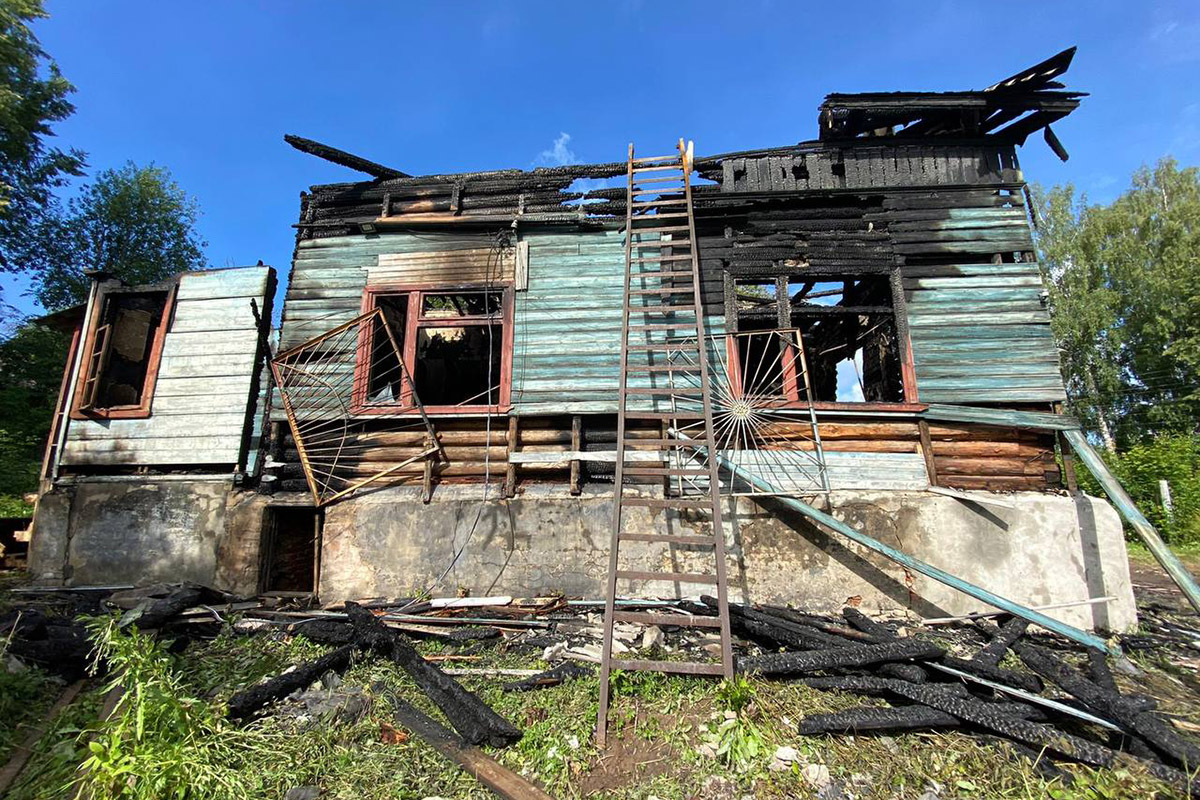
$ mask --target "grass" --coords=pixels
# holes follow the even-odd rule
[[[1182,544],[1172,544],[1169,549],[1193,570],[1200,564],[1200,541]],[[1129,560],[1137,563],[1150,565],[1157,564],[1157,560],[1146,546],[1139,541],[1126,541]]]
[[[603,797],[633,800],[754,795],[763,798],[816,798],[812,777],[827,776],[857,798],[917,797],[936,784],[942,797],[1098,799],[1172,796],[1143,775],[1072,768],[1077,781],[1070,787],[1042,780],[1027,762],[1000,745],[956,732],[876,736],[800,737],[794,723],[808,714],[834,711],[872,701],[854,695],[817,691],[796,683],[752,679],[719,684],[700,678],[641,673],[615,674],[610,746],[603,754],[591,742],[600,687],[595,677],[529,693],[505,693],[496,678],[465,677],[462,683],[526,733],[513,747],[491,753],[500,763],[542,784],[559,798]],[[362,718],[335,725],[278,714],[242,728],[224,722],[222,705],[236,690],[327,650],[298,638],[223,636],[174,656],[145,638],[117,637],[111,647],[139,688],[96,737],[99,747],[87,744],[102,692],[94,691],[73,706],[43,739],[13,796],[19,800],[58,797],[86,759],[93,772],[98,797],[277,798],[298,785],[319,785],[323,800],[370,798],[489,798],[492,794],[414,737],[399,743],[387,735],[388,697],[398,694],[442,721],[442,715],[401,671],[380,659],[361,659],[345,675],[344,686],[363,691],[372,701]],[[536,654],[499,653],[487,648],[472,666],[541,667]],[[775,749],[784,745],[795,747],[801,759],[787,769],[771,770]],[[427,655],[444,651],[438,643],[421,643]],[[171,774],[187,779],[176,784],[163,779]]]

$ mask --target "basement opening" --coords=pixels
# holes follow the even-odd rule
[[[320,509],[300,506],[270,506],[265,511],[260,562],[260,591],[312,594],[316,591],[323,516]]]

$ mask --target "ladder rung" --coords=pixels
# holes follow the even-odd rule
[[[682,439],[628,439],[624,440],[626,448],[638,453],[637,448],[631,448],[630,445],[649,445],[659,449],[666,447],[683,447],[689,449],[695,449],[699,447],[706,447],[709,439],[705,436],[696,438]]]
[[[658,195],[666,193],[674,194],[685,188],[681,186],[679,187],[664,187],[641,189],[634,188],[629,194],[636,195]],[[665,201],[656,201],[658,202],[666,202]]]
[[[718,628],[722,625],[719,618],[706,616],[623,611],[614,611],[612,617],[613,621],[648,625],[690,627]]]
[[[716,576],[712,574],[664,572],[650,572],[631,570],[617,570],[615,574],[618,579],[637,580],[647,580],[651,581],[658,580],[673,582],[715,585],[717,580]]]
[[[629,273],[629,279],[656,278],[681,278],[685,277],[690,278],[694,277],[694,273],[690,270],[658,270],[654,271],[633,272]]]
[[[658,171],[671,170],[681,171],[682,169],[681,165],[676,163],[677,164],[671,164],[643,167],[635,167],[633,170],[634,173]]]
[[[634,234],[667,233],[672,232],[689,230],[691,226],[683,225],[674,225],[652,228],[635,228],[630,231]],[[623,228],[620,230],[624,231],[627,230]]]
[[[675,330],[688,327],[695,328],[696,324],[696,319],[667,323],[631,324],[626,326],[628,330],[632,331],[651,330]]]
[[[630,306],[629,310],[634,313],[651,314],[663,314],[665,315],[677,312],[687,312],[694,313],[697,307],[693,305],[682,305],[658,304],[647,306]]]
[[[678,154],[670,154],[672,155],[649,157],[640,157],[631,159],[631,163],[646,163],[664,161],[678,161],[680,157]]]
[[[688,254],[682,255],[662,255],[654,256],[632,257],[628,260],[632,263],[672,261],[692,260],[692,255]]]
[[[668,287],[649,289],[629,289],[629,295],[673,294],[693,293],[695,290],[695,285],[683,287],[683,286]]]
[[[694,387],[677,387],[673,388],[669,387],[657,388],[623,388],[621,391],[627,394],[669,396],[676,396],[686,394],[704,395],[701,387],[696,386]]]
[[[672,239],[668,240],[662,240],[651,242],[637,242],[629,244],[631,248],[665,248],[675,246],[691,246],[691,240]]]
[[[696,675],[724,675],[724,670],[721,664],[643,660],[624,660],[610,659],[610,668],[634,671],[653,671],[669,673]]]
[[[655,183],[678,182],[682,182],[684,177],[680,176],[670,176],[658,178],[648,178],[642,179],[637,183]]]
[[[677,498],[669,498],[665,499],[653,498],[630,497],[621,499],[622,506],[629,506],[676,509],[711,509],[712,504],[711,500],[692,500]],[[657,534],[621,533],[619,538],[638,541],[664,541],[669,540],[676,541],[681,540],[687,543],[714,543],[713,537],[677,534]]]
[[[631,216],[631,221],[635,222],[640,221],[648,221],[678,218],[685,218],[689,216],[685,211],[681,213],[651,214],[637,214]]]
[[[644,351],[663,350],[676,351],[699,352],[699,348],[698,344],[691,342],[668,343],[664,342],[660,343],[640,344],[637,345],[631,344],[626,348],[629,350]],[[694,368],[697,365],[690,365]]]
[[[683,205],[687,203],[686,198],[674,198],[655,201],[636,201],[629,204],[632,207],[647,207],[663,205]]]
[[[697,412],[663,412],[641,411],[627,411],[624,416],[628,419],[659,420],[669,420],[673,419],[694,420],[703,421],[705,418],[704,414]]]
[[[680,477],[695,477],[710,476],[709,469],[689,468],[670,468],[627,466],[624,470],[624,474],[628,476],[651,476]]]

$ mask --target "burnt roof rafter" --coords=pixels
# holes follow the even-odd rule
[[[1031,134],[1066,116],[1076,109],[1086,93],[1063,90],[1063,84],[1055,79],[1067,71],[1076,52],[1072,47],[996,83],[986,89],[975,91],[830,94],[820,106],[820,139],[830,141],[860,139],[907,139],[937,137],[986,138],[1020,145]],[[1066,152],[1052,132],[1045,136],[1056,153],[1065,160]]]

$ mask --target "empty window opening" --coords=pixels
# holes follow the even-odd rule
[[[402,401],[404,389],[400,359],[403,353],[402,343],[407,330],[408,294],[378,296],[376,303],[382,314],[382,319],[377,317],[373,324],[374,329],[371,333],[371,351],[370,356],[368,396],[371,403],[393,403]]]
[[[154,364],[169,293],[161,292],[113,292],[105,295],[91,344],[79,406],[80,410],[91,411],[140,407],[148,400],[149,380]]]
[[[392,335],[391,339],[378,321],[361,351],[369,354],[363,406],[413,406],[415,402],[404,378],[402,366],[411,376],[413,389],[423,406],[462,408],[495,406],[506,402],[502,390],[505,385],[507,306],[504,290],[442,289],[394,293],[372,293],[374,305],[382,311]]]
[[[286,507],[274,506],[267,509],[264,521],[261,558],[261,587],[266,592],[314,593],[316,588],[322,518],[319,509],[308,507]]]
[[[887,275],[782,275],[778,284],[735,281],[738,334],[775,328],[799,330],[814,402],[903,402],[905,398],[895,316],[889,279]],[[769,385],[776,390],[796,401],[805,400],[802,381],[787,381],[787,368],[795,357],[783,339],[738,335],[737,353],[744,391],[751,384],[763,389],[761,377],[755,385],[754,371],[777,367],[780,378]],[[774,288],[786,282],[786,294]]]

